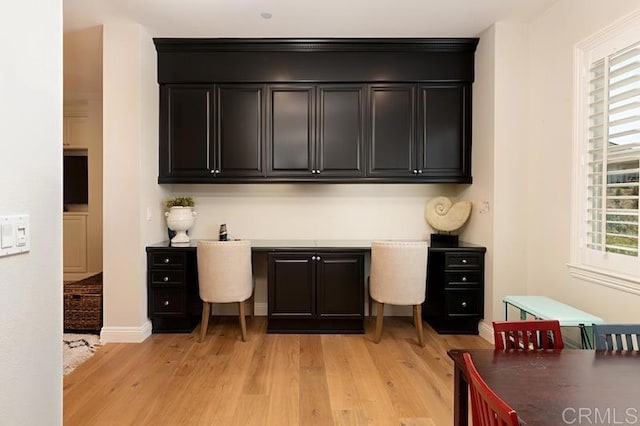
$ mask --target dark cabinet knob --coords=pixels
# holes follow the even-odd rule
[[[163,303],[164,306],[169,306],[169,301],[167,300],[166,299]]]
[[[170,260],[169,258],[165,258],[164,261],[165,264],[167,264],[171,261]]]
[[[467,259],[462,259],[461,262],[463,264],[467,264],[468,263]]]
[[[167,276],[166,275],[163,279],[164,282],[168,282],[169,281],[169,277]]]
[[[464,302],[464,300],[461,304],[462,307],[465,308],[467,307],[467,302]]]

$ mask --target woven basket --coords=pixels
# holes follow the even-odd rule
[[[99,331],[102,326],[102,273],[100,273],[80,281],[64,284],[64,327],[65,331]]]

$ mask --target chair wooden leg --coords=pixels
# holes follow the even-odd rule
[[[253,318],[255,314],[255,277],[253,281],[253,286],[251,295],[250,300],[250,306],[249,304],[250,310],[250,317]]]
[[[240,302],[238,302],[239,312],[239,316],[241,331],[242,341],[246,341],[247,339],[246,325],[245,316],[244,301]]]
[[[370,278],[368,275],[367,280],[368,298],[369,302],[368,309],[368,315],[370,319],[372,316],[373,307],[372,306],[373,300],[371,296],[370,285]]]
[[[381,339],[382,331],[383,320],[384,310],[384,304],[379,302],[377,302],[377,311],[376,328],[374,340],[375,343],[379,343]]]
[[[207,333],[208,324],[209,320],[211,307],[211,303],[205,302],[203,302],[203,306],[201,323],[200,332],[200,342],[204,342],[203,341]]]
[[[421,305],[419,304],[413,306],[414,321],[414,325],[416,329],[418,338],[418,342],[421,347],[424,347],[423,332],[421,313]]]

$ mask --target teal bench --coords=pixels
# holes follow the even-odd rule
[[[582,348],[593,348],[588,334],[592,334],[591,325],[605,323],[601,318],[585,312],[578,309],[545,296],[506,296],[502,299],[505,306],[505,320],[508,320],[508,306],[510,305],[520,310],[520,319],[525,320],[529,314],[537,319],[557,319],[562,327],[579,327],[580,331],[581,341]]]

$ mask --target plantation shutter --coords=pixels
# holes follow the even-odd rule
[[[589,71],[589,129],[587,177],[587,203],[586,244],[588,249],[638,257],[640,144],[640,42],[605,57],[599,58],[591,63]]]

